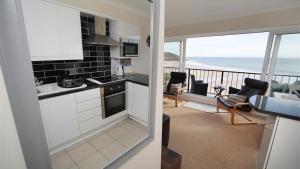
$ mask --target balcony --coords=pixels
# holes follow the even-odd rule
[[[219,70],[203,69],[185,68],[185,72],[187,73],[187,86],[185,92],[190,94],[191,84],[191,75],[195,75],[195,80],[203,80],[203,83],[208,83],[207,96],[214,96],[215,94],[214,87],[217,86],[222,85],[225,89],[222,94],[229,94],[229,87],[232,87],[240,89],[244,83],[244,79],[247,78],[260,79],[262,75],[261,73],[250,72],[240,71],[229,71]],[[271,96],[275,92],[288,92],[288,84],[292,84],[300,80],[300,76],[283,74],[273,74],[272,81],[270,86],[270,90]],[[167,84],[171,72],[177,72],[181,69],[174,67],[164,67],[164,84]]]

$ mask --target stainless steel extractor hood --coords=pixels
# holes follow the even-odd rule
[[[119,46],[119,42],[113,39],[108,36],[104,35],[106,34],[106,23],[105,18],[97,17],[95,17],[95,34],[91,34],[88,38],[84,39],[83,42],[84,44],[101,45],[118,46]]]

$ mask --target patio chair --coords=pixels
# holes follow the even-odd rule
[[[207,96],[208,83],[203,83],[203,81],[201,80],[197,80],[195,79],[195,75],[191,75],[191,86],[190,93],[196,94],[200,95]]]
[[[164,96],[170,99],[175,100],[175,106],[178,107],[178,96],[183,93],[183,91],[186,86],[186,80],[187,76],[185,72],[171,72],[171,76],[169,81],[163,94],[164,94]]]
[[[236,112],[251,123],[237,123],[240,124],[256,124],[255,122],[238,112],[238,110],[247,111],[245,112],[250,112],[252,109],[249,104],[249,99],[251,96],[258,95],[265,95],[266,92],[268,88],[268,82],[257,80],[255,79],[245,78],[244,82],[245,84],[246,85],[242,86],[241,90],[235,94],[224,95],[217,97],[217,103],[216,107],[218,114],[220,108],[227,110],[231,115],[231,124],[234,125],[234,119]]]

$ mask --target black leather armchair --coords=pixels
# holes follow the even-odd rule
[[[164,94],[164,96],[169,98],[175,100],[175,105],[177,108],[178,104],[178,95],[182,94],[183,91],[186,86],[186,82],[187,76],[185,72],[171,72],[171,77],[167,85],[166,89],[163,94]],[[175,91],[173,91],[171,90],[172,84],[178,84],[181,83],[181,87]]]
[[[230,114],[231,112],[231,124],[234,124],[234,118],[236,112],[249,121],[252,122],[251,120],[238,112],[236,111],[238,110],[247,111],[247,112],[251,111],[251,108],[249,104],[249,98],[254,95],[265,95],[266,92],[268,88],[268,82],[257,80],[255,79],[245,78],[244,82],[245,84],[240,90],[233,88],[231,88],[233,94],[225,95],[217,97],[217,111],[218,113],[220,108],[227,110]],[[250,123],[245,123],[248,124]]]
[[[200,95],[207,96],[208,83],[203,83],[203,81],[201,80],[197,80],[195,79],[195,75],[191,75],[191,86],[190,93],[196,94]]]

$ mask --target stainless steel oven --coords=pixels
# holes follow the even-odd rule
[[[138,57],[139,55],[139,40],[135,39],[131,39],[121,38],[120,40],[121,44],[120,49],[121,57]]]
[[[102,115],[103,119],[118,113],[124,111],[126,108],[126,104],[125,97],[126,99],[125,92],[125,81],[121,81],[119,82],[114,82],[101,87],[101,91],[102,109]]]

